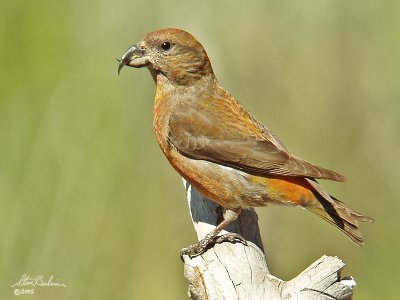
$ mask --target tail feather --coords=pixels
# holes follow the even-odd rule
[[[348,210],[351,216],[352,216],[359,222],[374,223],[375,221],[374,219],[368,216],[367,216],[360,212],[350,207],[343,202],[336,198],[332,196],[330,197],[343,208]]]
[[[327,194],[316,181],[309,181],[315,189],[314,193],[320,205],[314,205],[305,207],[310,211],[335,226],[351,239],[355,243],[360,246],[365,244],[358,226],[358,222],[374,223],[374,219],[371,218],[353,209],[341,201]]]

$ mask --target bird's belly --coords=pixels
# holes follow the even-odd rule
[[[176,152],[171,155],[167,156],[174,167],[191,185],[211,200],[218,203],[224,207],[233,209],[240,207],[244,208],[262,206],[272,203],[277,204],[307,205],[307,201],[314,199],[313,195],[306,184],[304,179],[298,178],[290,178],[273,176],[269,177],[256,176],[242,171],[203,160],[193,160]]]

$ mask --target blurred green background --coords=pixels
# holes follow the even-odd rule
[[[400,81],[400,2],[395,0],[381,2],[361,0],[264,1],[44,1],[1,0],[0,12],[0,299],[14,299],[12,286],[23,274],[51,276],[66,284],[66,288],[36,288],[33,296],[19,296],[25,299],[186,299],[187,285],[179,255],[181,248],[195,241],[181,180],[159,150],[152,130],[153,81],[147,70],[124,69],[118,77],[116,58],[150,31],[167,27],[176,27],[188,30],[202,42],[209,54],[220,83],[284,141],[291,151],[305,159],[345,174],[349,181],[345,184],[322,182],[329,191],[355,208],[377,219],[376,224],[361,226],[367,244],[361,248],[354,245],[336,229],[304,210],[283,207],[259,208],[260,224],[271,273],[289,280],[323,254],[337,255],[347,263],[344,274],[353,275],[358,283],[354,299],[399,299],[400,238],[398,186],[400,178]]]

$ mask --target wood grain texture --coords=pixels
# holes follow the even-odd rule
[[[293,279],[289,281],[284,281],[270,274],[268,268],[263,246],[259,231],[257,213],[253,210],[244,210],[238,219],[221,233],[234,232],[239,233],[248,241],[248,245],[227,243],[217,244],[201,255],[191,259],[184,255],[184,274],[189,282],[189,296],[194,299],[310,299],[315,300],[352,299],[355,282],[352,278],[341,278],[341,271],[345,265],[339,258],[327,256],[322,257]],[[221,207],[210,201],[184,181],[191,217],[199,240],[212,230],[220,220]]]

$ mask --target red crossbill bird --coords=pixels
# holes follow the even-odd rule
[[[200,254],[217,239],[221,230],[236,219],[243,209],[264,206],[271,204],[279,204],[303,207],[334,225],[358,245],[363,245],[363,239],[358,227],[358,222],[373,222],[373,219],[351,208],[325,191],[316,179],[326,179],[344,182],[345,177],[335,172],[312,164],[293,155],[275,135],[265,126],[259,122],[231,95],[218,83],[206,51],[197,39],[187,32],[179,29],[164,29],[147,34],[144,40],[129,48],[121,58],[118,71],[124,66],[139,68],[144,67],[148,68],[156,84],[156,92],[154,106],[154,128],[159,146],[170,163],[183,178],[204,195],[224,208],[223,221],[200,242],[182,250],[181,255],[187,254],[193,256]],[[233,241],[237,237],[227,236],[227,240]]]

